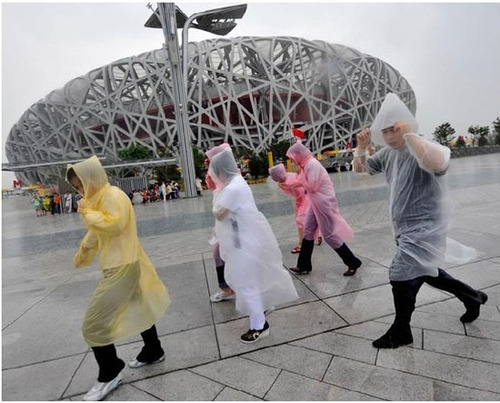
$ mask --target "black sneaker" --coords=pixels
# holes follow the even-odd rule
[[[267,321],[266,321],[263,328],[260,330],[255,330],[251,329],[249,330],[239,338],[242,343],[248,344],[256,342],[259,338],[265,337],[269,335],[269,325]]]

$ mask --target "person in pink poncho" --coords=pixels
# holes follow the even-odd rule
[[[292,249],[291,253],[299,253],[301,249],[301,245],[304,234],[305,219],[310,208],[311,204],[305,189],[301,186],[296,186],[298,179],[298,173],[287,173],[283,164],[279,164],[269,169],[270,178],[279,184],[278,185],[283,192],[289,195],[294,199],[295,205],[295,219],[299,237],[299,243]],[[317,245],[321,245],[322,239],[319,235],[319,228],[315,235],[315,239],[317,240]]]
[[[293,272],[299,274],[308,274],[312,269],[311,259],[314,246],[314,237],[318,227],[325,242],[335,250],[347,267],[344,276],[353,276],[362,263],[351,251],[345,242],[353,238],[353,230],[341,215],[333,184],[325,168],[313,156],[310,150],[299,141],[288,149],[286,156],[302,169],[295,186],[303,186],[308,195],[311,202],[311,208],[307,214],[300,254],[297,261],[297,267],[289,268]]]

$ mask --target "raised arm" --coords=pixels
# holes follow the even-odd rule
[[[416,158],[421,169],[431,173],[441,173],[446,171],[449,165],[451,150],[447,147],[443,146],[436,142],[430,141],[414,133],[405,133],[403,136],[410,153]]]
[[[362,173],[366,171],[367,149],[371,142],[371,132],[368,127],[357,134],[357,146],[353,154],[353,170],[358,173]]]

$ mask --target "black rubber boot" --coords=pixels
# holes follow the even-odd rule
[[[291,267],[289,270],[297,274],[308,274],[312,269],[312,264],[311,260],[314,247],[314,240],[306,240],[305,237],[302,241],[301,248],[297,261],[297,267]]]
[[[125,366],[125,364],[122,360],[118,358],[114,344],[104,346],[92,347],[99,369],[98,382],[106,383],[111,381],[116,378]]]
[[[418,292],[423,282],[418,280],[410,281],[391,281],[393,298],[395,309],[395,318],[393,323],[387,332],[381,337],[373,342],[372,345],[377,348],[388,349],[392,349],[413,343],[413,339],[410,325],[412,314],[415,308],[416,298]]]
[[[345,276],[351,276],[355,274],[357,270],[362,264],[361,260],[356,257],[345,243],[343,243],[340,248],[334,249],[341,258],[344,263],[348,268],[343,274]]]
[[[164,354],[164,350],[162,349],[160,341],[158,337],[157,332],[155,325],[154,324],[151,328],[141,333],[144,342],[144,346],[139,354],[136,358],[138,361],[146,363],[151,363],[156,361],[161,358]]]

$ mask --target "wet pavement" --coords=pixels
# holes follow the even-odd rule
[[[293,277],[300,299],[269,313],[270,336],[250,345],[242,344],[238,337],[247,330],[248,319],[239,315],[231,301],[212,304],[208,296],[217,290],[217,280],[209,240],[213,232],[212,197],[207,190],[202,197],[135,206],[139,233],[143,245],[169,290],[173,304],[157,325],[166,356],[163,363],[137,369],[125,368],[123,384],[105,400],[482,400],[500,401],[500,164],[500,154],[453,159],[447,176],[454,205],[451,237],[478,250],[478,258],[464,265],[449,265],[444,268],[455,277],[487,293],[489,297],[479,319],[468,325],[458,321],[464,310],[463,305],[451,295],[424,285],[417,298],[417,307],[412,320],[414,344],[394,350],[376,350],[370,342],[383,334],[392,322],[394,312],[387,270],[395,250],[388,214],[387,189],[382,176],[366,177],[350,172],[331,173],[343,215],[355,230],[355,239],[348,244],[364,264],[354,277],[342,277],[344,267],[336,253],[325,244],[315,248],[311,275]],[[72,266],[72,258],[85,231],[77,214],[37,217],[27,197],[18,196],[2,200],[2,400],[79,400],[96,380],[97,366],[81,335],[81,326],[85,310],[100,276],[97,264],[79,271]],[[274,186],[260,184],[251,186],[259,208],[269,220],[280,245],[285,267],[294,266],[297,256],[290,253],[297,240],[291,199]],[[116,343],[118,354],[125,361],[135,357],[142,346],[139,336]]]

